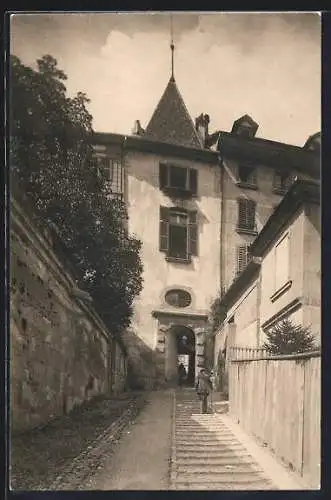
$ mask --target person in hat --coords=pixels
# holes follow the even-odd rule
[[[210,377],[206,369],[202,368],[199,373],[196,386],[197,393],[201,401],[201,407],[202,413],[207,413],[208,403],[208,397],[212,390],[212,381],[211,383]]]

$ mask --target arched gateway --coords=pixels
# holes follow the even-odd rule
[[[182,362],[186,369],[188,375],[187,380],[188,385],[193,386],[200,367],[204,366],[204,344],[205,334],[207,327],[207,317],[203,314],[196,315],[168,314],[164,312],[158,311],[157,317],[158,321],[157,348],[159,362],[158,377],[160,386],[164,384],[174,386],[178,385],[178,365]]]

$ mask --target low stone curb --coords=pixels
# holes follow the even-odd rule
[[[81,489],[86,478],[94,472],[98,467],[98,463],[106,451],[109,454],[110,449],[119,439],[123,431],[136,417],[146,403],[146,399],[145,394],[137,397],[133,397],[128,403],[128,407],[118,419],[116,420],[85,449],[76,457],[70,463],[53,482],[49,488],[38,488],[41,490],[74,490]]]
[[[172,437],[171,435],[172,443],[171,448],[170,469],[170,479],[169,490],[176,490],[177,467],[176,444],[176,391],[174,391],[173,396],[173,400],[172,423]]]

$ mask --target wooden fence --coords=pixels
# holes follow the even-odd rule
[[[229,365],[229,411],[234,420],[238,423],[249,433],[253,435],[287,465],[299,474],[303,479],[308,488],[316,489],[320,487],[320,409],[321,405],[320,398],[321,381],[320,376],[320,352],[293,355],[269,357],[262,359],[232,359]]]
[[[229,347],[228,360],[245,360],[258,359],[262,358],[269,357],[267,350],[258,347],[234,346]]]

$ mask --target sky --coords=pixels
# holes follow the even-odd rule
[[[303,146],[308,137],[321,129],[321,16],[317,13],[278,13],[174,12],[173,17],[173,31],[175,47],[175,79],[193,121],[202,112],[210,115],[210,132],[218,130],[231,131],[234,120],[248,113],[259,125],[257,137]],[[84,91],[90,99],[89,110],[93,117],[93,126],[96,131],[130,134],[137,118],[145,129],[171,75],[170,26],[171,13],[110,13],[54,13],[14,14],[11,19],[10,50],[26,64],[34,67],[36,59],[46,54],[54,56],[68,77],[66,84],[69,95]]]

